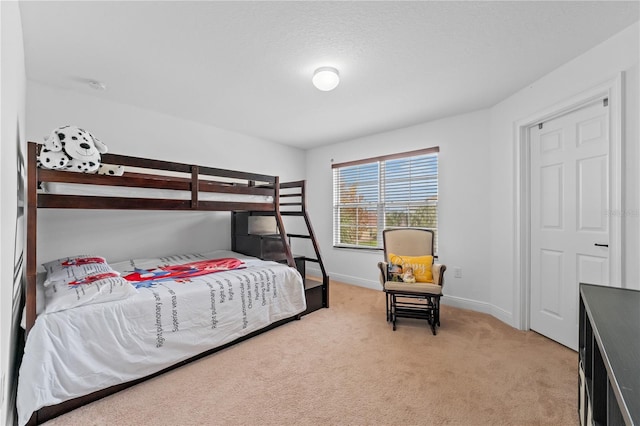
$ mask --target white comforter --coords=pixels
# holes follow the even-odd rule
[[[162,282],[151,288],[140,288],[137,294],[124,300],[90,305],[39,316],[28,336],[19,376],[17,404],[20,425],[24,425],[36,410],[102,389],[146,376],[200,353],[227,343],[277,321],[303,312],[306,308],[302,278],[295,269],[275,262],[266,262],[223,251],[218,257],[238,256],[246,262],[246,268],[192,278],[190,282]]]

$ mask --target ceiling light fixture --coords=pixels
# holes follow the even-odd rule
[[[317,69],[314,73],[312,81],[316,88],[322,91],[330,91],[334,89],[338,86],[340,79],[338,70],[332,67],[322,67]]]
[[[103,83],[98,81],[92,81],[94,80],[88,82],[89,86],[93,89],[102,91],[105,90],[106,90],[106,84]]]

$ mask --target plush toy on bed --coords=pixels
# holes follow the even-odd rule
[[[51,169],[56,169],[87,173],[94,173],[98,171],[101,165],[101,153],[107,153],[107,146],[90,133],[83,129],[73,126],[64,126],[53,130],[49,137],[46,138],[38,159],[40,167]],[[122,174],[122,166],[110,166],[100,174]]]

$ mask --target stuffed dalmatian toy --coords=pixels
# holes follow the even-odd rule
[[[94,173],[100,169],[101,153],[107,153],[107,146],[91,134],[83,129],[73,126],[63,126],[52,131],[49,137],[46,138],[38,159],[40,166],[44,168],[64,170],[87,173]],[[108,174],[116,174],[112,172]]]

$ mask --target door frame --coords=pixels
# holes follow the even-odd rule
[[[526,118],[514,123],[516,145],[515,150],[515,235],[514,281],[517,285],[514,290],[514,306],[519,308],[519,315],[515,316],[521,330],[530,330],[530,293],[531,289],[530,274],[530,234],[531,230],[530,215],[531,196],[530,181],[530,147],[529,128],[540,123],[572,112],[595,101],[604,97],[608,97],[609,127],[609,183],[610,187],[609,226],[610,231],[609,250],[609,278],[611,287],[621,287],[624,273],[622,269],[622,203],[622,138],[623,72],[619,72],[614,78],[565,100],[544,109]]]

